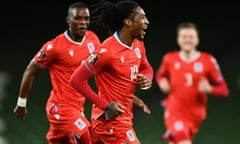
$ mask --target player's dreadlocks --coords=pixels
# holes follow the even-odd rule
[[[111,2],[103,0],[98,4],[96,4],[91,7],[95,7],[95,8],[92,13],[92,22],[93,22],[104,27],[107,27],[110,33],[114,33],[114,32],[119,30],[123,27],[123,23],[124,19],[129,18],[133,18],[134,16],[134,11],[139,5],[139,4],[133,1],[129,0],[124,0],[119,2],[115,4]]]

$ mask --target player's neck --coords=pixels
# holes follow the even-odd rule
[[[73,41],[78,42],[82,42],[83,38],[84,37],[79,36],[75,36],[69,31],[71,30],[67,30],[67,34],[69,38],[70,37],[72,40]]]
[[[182,51],[184,50],[180,51],[180,54],[183,60],[186,61],[191,61],[195,59],[197,56],[198,58],[199,52],[195,50],[189,51]]]
[[[122,30],[121,32],[117,32],[118,37],[121,42],[130,47],[131,47],[133,40],[128,34],[123,32]]]

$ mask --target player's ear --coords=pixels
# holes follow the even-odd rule
[[[70,19],[69,16],[66,16],[66,22],[69,26],[70,23]]]
[[[126,19],[124,19],[124,24],[129,27],[130,26],[132,25],[132,20],[128,18]]]
[[[197,40],[197,44],[196,45],[198,46],[200,42],[200,41],[199,37]]]

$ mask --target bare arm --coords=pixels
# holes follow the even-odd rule
[[[34,65],[33,59],[28,65],[25,70],[23,74],[21,83],[19,92],[18,101],[16,106],[14,110],[14,114],[22,120],[27,113],[27,105],[26,107],[27,98],[29,94],[32,87],[32,84],[34,79],[36,75],[42,71],[41,67],[40,69],[35,63]]]
[[[134,96],[133,103],[139,107],[143,109],[144,112],[148,114],[151,114],[151,112],[149,108],[144,102],[142,99],[136,96]]]

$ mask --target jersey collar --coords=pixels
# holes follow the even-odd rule
[[[187,60],[185,56],[183,51],[180,51],[179,54],[180,59],[186,62],[190,62],[194,61],[200,57],[200,51],[196,51],[193,58],[191,60]]]
[[[65,37],[72,43],[79,45],[82,45],[86,38],[86,33],[84,36],[81,42],[73,41],[70,36],[70,31],[68,30],[67,29],[64,33]]]
[[[132,47],[130,47],[122,42],[120,38],[119,33],[116,31],[114,34],[115,39],[117,40],[119,44],[125,47],[125,48],[132,49]]]

